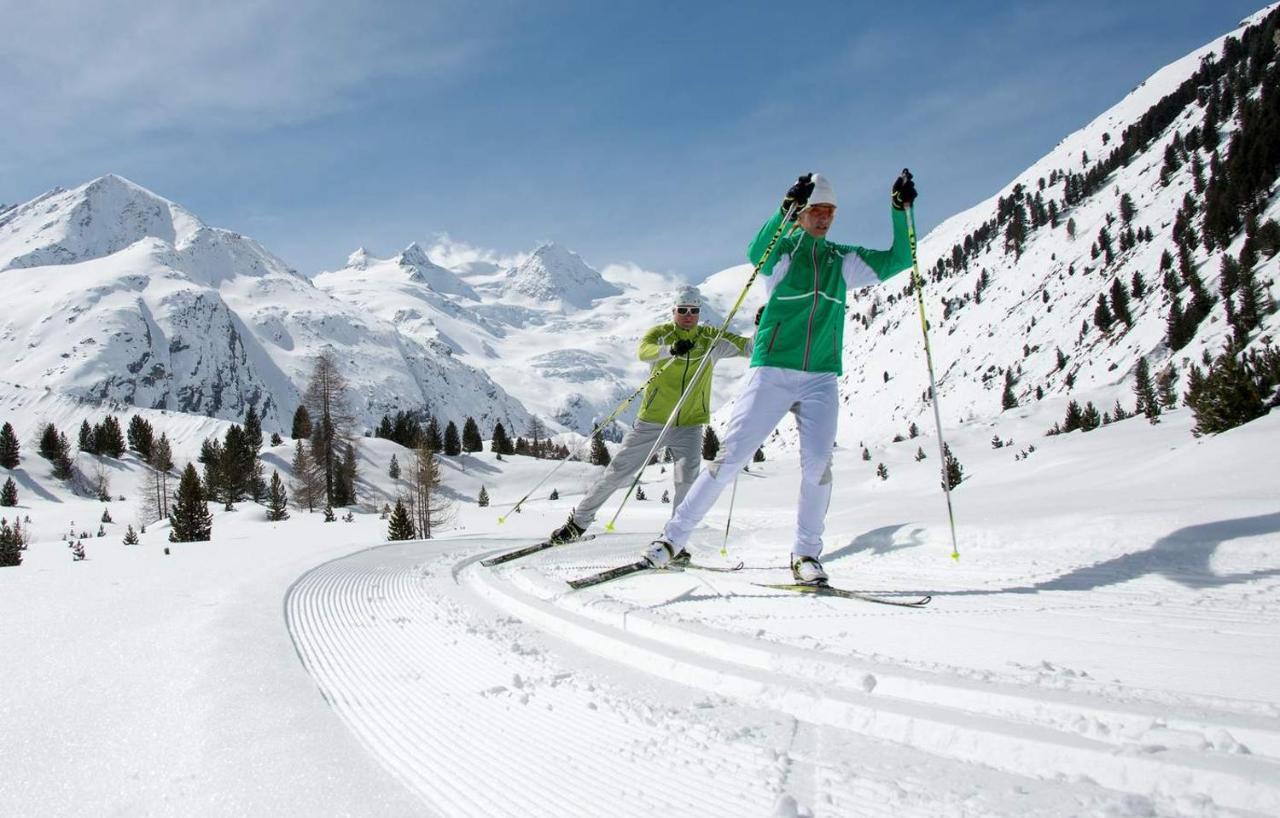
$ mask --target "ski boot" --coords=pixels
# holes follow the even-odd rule
[[[682,548],[677,550],[673,544],[660,538],[653,541],[648,549],[642,553],[641,559],[647,562],[654,568],[678,568],[686,566],[690,563],[691,556],[687,550]]]
[[[570,543],[579,540],[585,532],[586,529],[578,525],[571,514],[564,525],[552,532],[548,538],[548,541],[556,545]]]
[[[791,568],[793,577],[796,584],[805,585],[826,585],[829,578],[819,560],[813,557],[797,555],[792,554]]]

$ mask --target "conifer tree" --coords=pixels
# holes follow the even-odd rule
[[[1195,326],[1189,325],[1182,306],[1180,297],[1175,293],[1171,298],[1166,323],[1166,342],[1172,351],[1178,351],[1185,347],[1194,338]]]
[[[1112,309],[1116,318],[1123,322],[1128,327],[1132,327],[1133,319],[1129,309],[1129,294],[1118,277],[1112,283],[1110,291]]]
[[[558,490],[559,489],[553,488],[548,498],[548,499],[553,501],[559,499],[560,497]]]
[[[443,440],[437,419],[434,415],[429,417],[425,432],[427,446],[434,452],[441,452],[443,449]]]
[[[917,463],[927,458],[924,452],[922,447],[918,447],[917,453],[915,454],[914,458]]]
[[[462,451],[460,438],[458,430],[454,422],[450,421],[447,425],[444,435],[443,450],[446,456],[458,456]]]
[[[16,567],[21,565],[23,545],[20,525],[15,518],[15,527],[11,527],[6,519],[0,517],[0,567]]]
[[[765,462],[766,458],[762,447],[758,447],[753,457],[753,462]]]
[[[96,443],[96,438],[90,425],[87,419],[83,420],[78,435],[78,449],[82,452],[89,454],[98,454]]]
[[[277,471],[274,471],[267,492],[267,520],[275,522],[288,519],[289,515],[287,508],[288,498],[284,485]]]
[[[1061,430],[1064,434],[1081,428],[1083,411],[1077,401],[1071,400],[1068,404],[1066,414]]]
[[[358,465],[356,451],[353,444],[348,442],[346,446],[344,455],[340,465],[340,484],[342,491],[342,505],[347,506],[356,504],[358,500],[356,487],[358,475]]]
[[[1159,404],[1162,409],[1172,409],[1176,407],[1177,401],[1176,386],[1178,375],[1174,362],[1171,360],[1156,376],[1156,393]]]
[[[295,503],[299,508],[303,508],[312,513],[323,495],[323,477],[318,471],[307,447],[301,439],[295,443],[295,451],[292,463],[292,492]]]
[[[634,497],[638,501],[643,501],[647,499],[647,495],[643,492],[643,486],[637,485]]]
[[[182,474],[170,517],[172,528],[169,536],[170,542],[193,542],[210,540],[212,528],[212,516],[208,510],[200,480],[193,464],[188,463]]]
[[[133,415],[129,422],[127,434],[128,445],[131,450],[137,453],[144,462],[149,461],[154,440],[154,431],[152,425],[140,415]]]
[[[480,507],[487,507],[491,501],[484,485],[482,485],[477,500],[477,505]]]
[[[713,428],[707,424],[704,434],[702,446],[702,459],[709,461],[714,461],[720,448],[720,441]]]
[[[401,469],[395,453],[392,454],[388,470],[388,476],[394,480],[398,480],[401,475]]]
[[[11,423],[5,422],[0,429],[0,467],[11,470],[18,467],[20,460],[20,445]]]
[[[670,504],[670,495],[668,490],[664,490],[664,491],[661,497],[661,502],[665,504]]]
[[[886,481],[890,475],[886,465],[882,462],[877,465],[876,474],[882,481]]]
[[[1229,343],[1197,384],[1190,379],[1187,403],[1192,409],[1196,422],[1192,433],[1197,436],[1222,432],[1248,422],[1266,413],[1267,409],[1259,385],[1247,367],[1240,361],[1235,347]]]
[[[246,463],[248,472],[247,477],[249,493],[255,502],[261,502],[266,498],[267,486],[263,476],[264,472],[263,465],[259,459],[264,442],[261,422],[255,406],[251,404],[246,411],[243,426],[245,444],[250,455]]]
[[[205,497],[212,501],[222,496],[222,477],[221,464],[223,452],[222,445],[217,439],[212,437],[203,440],[197,461],[201,463],[203,468],[203,490]]]
[[[336,521],[336,518],[334,510],[330,501],[326,499],[326,503],[323,512],[323,521],[327,523]]]
[[[1094,313],[1094,324],[1101,332],[1105,333],[1109,332],[1114,322],[1114,318],[1108,304],[1107,299],[1105,294],[1099,294],[1096,307]]]
[[[592,465],[607,466],[610,464],[612,458],[598,430],[592,438],[589,460]]]
[[[355,419],[348,405],[349,385],[339,369],[336,357],[331,348],[326,348],[317,356],[303,399],[312,424],[311,445],[316,467],[324,474],[325,498],[332,506],[338,486],[343,450],[352,438]]]
[[[1131,280],[1130,291],[1133,299],[1140,300],[1145,296],[1146,290],[1145,281],[1140,272],[1135,271],[1132,276]]]
[[[18,502],[18,494],[16,485],[11,477],[6,479],[2,489],[0,489],[0,506],[9,507],[15,507]]]
[[[94,430],[94,445],[96,453],[118,459],[123,456],[126,447],[123,432],[118,419],[112,415],[108,415]]]
[[[122,541],[126,545],[135,545],[139,544],[139,538],[137,533],[131,524],[129,524]]]
[[[514,446],[508,437],[505,428],[501,422],[497,422],[494,429],[491,444],[491,451],[498,454],[514,454]]]
[[[57,453],[53,459],[53,476],[58,479],[65,480],[71,479],[73,475],[73,463],[70,456],[71,447],[64,433],[57,433],[56,449]]]
[[[1136,397],[1136,411],[1141,412],[1153,423],[1157,423],[1161,410],[1151,379],[1147,362],[1145,358],[1139,358],[1135,372],[1134,393]]]
[[[395,506],[391,514],[388,529],[388,541],[400,541],[411,540],[415,538],[414,526],[409,514],[403,502],[398,497]]]
[[[1005,371],[1004,387],[1002,395],[1002,410],[1007,410],[1018,406],[1017,398],[1013,390],[1014,381],[1012,370]]]
[[[869,462],[871,459],[871,455],[868,448],[864,446],[862,450],[861,456],[863,461]]]
[[[945,480],[947,489],[952,489],[959,485],[963,479],[963,468],[959,461],[952,453],[948,444],[944,444]]]
[[[478,427],[473,417],[467,417],[464,423],[462,434],[462,448],[465,453],[472,453],[482,451],[483,444]]]
[[[308,410],[305,405],[299,405],[295,412],[292,420],[291,437],[296,440],[309,440],[312,433],[312,425]]]
[[[170,495],[169,482],[170,474],[174,468],[171,446],[166,434],[162,433],[159,438],[152,441],[151,454],[147,462],[148,472],[145,488],[147,496],[144,502],[146,519],[141,522],[168,518],[170,511]]]
[[[38,453],[47,460],[52,461],[64,452],[60,444],[60,434],[55,425],[50,423],[43,427],[42,433],[39,444]]]
[[[1091,431],[1097,428],[1101,425],[1101,420],[1098,409],[1089,400],[1081,413],[1080,429],[1085,432]]]

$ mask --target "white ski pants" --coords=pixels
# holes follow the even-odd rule
[[[591,486],[573,512],[574,522],[586,530],[593,522],[599,509],[615,491],[629,485],[646,461],[664,425],[637,420],[632,429],[625,435],[620,448],[601,477]],[[681,503],[699,473],[703,429],[702,425],[672,426],[663,439],[663,448],[670,448],[673,456],[674,486],[675,491],[673,509]]]
[[[800,436],[802,471],[795,540],[791,553],[818,558],[823,548],[822,536],[832,490],[831,459],[837,429],[838,389],[835,373],[815,373],[771,367],[755,367],[750,370],[744,387],[736,400],[718,458],[699,477],[664,529],[662,537],[679,548],[685,547],[694,529],[714,504],[723,489],[730,485],[788,411],[795,412]]]

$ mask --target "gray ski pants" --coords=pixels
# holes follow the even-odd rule
[[[574,523],[585,529],[593,522],[599,509],[617,489],[627,487],[645,462],[662,429],[661,424],[637,420],[631,430],[625,435],[620,448],[603,474],[588,490],[573,512]],[[688,426],[671,426],[663,440],[663,446],[671,449],[673,458],[675,489],[672,505],[673,510],[678,507],[699,473],[703,429],[702,425]]]

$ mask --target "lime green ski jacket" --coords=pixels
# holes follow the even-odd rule
[[[673,409],[705,356],[710,355],[711,360],[699,376],[682,406],[674,425],[685,426],[707,424],[710,416],[709,404],[714,363],[721,358],[747,355],[751,353],[751,339],[726,332],[712,349],[711,343],[719,328],[699,325],[689,330],[680,329],[673,322],[652,327],[642,338],[638,353],[639,360],[650,363],[652,368],[664,367],[646,388],[638,415],[639,420],[665,425]],[[694,340],[694,347],[684,355],[672,356],[671,346],[681,339]]]
[[[762,271],[769,294],[757,331],[751,365],[775,367],[805,371],[841,373],[846,289],[886,280],[912,265],[905,212],[892,208],[893,242],[890,250],[869,250],[860,246],[844,245],[813,237],[796,226],[779,240]],[[783,215],[777,212],[765,223],[747,249],[752,264],[758,264]]]

